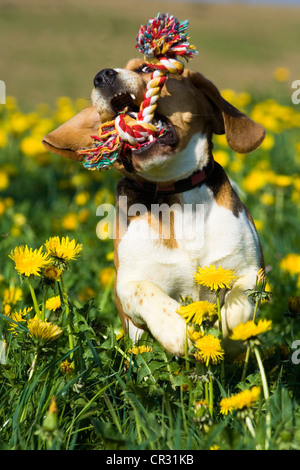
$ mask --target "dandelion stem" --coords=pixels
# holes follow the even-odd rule
[[[271,436],[271,416],[269,410],[269,392],[267,380],[262,360],[259,351],[257,347],[254,347],[254,351],[259,368],[261,376],[264,395],[264,396],[266,403],[266,442],[265,446],[267,450],[269,447]]]
[[[188,338],[187,327],[186,325],[186,329],[185,344],[185,365],[187,372],[190,368],[189,366],[188,355]]]
[[[212,374],[209,367],[208,373],[209,372],[209,406],[209,411],[211,416],[213,416],[213,385]]]
[[[246,373],[249,361],[250,351],[250,346],[248,345],[247,347],[245,359],[242,376],[241,380],[244,381],[246,376]],[[255,305],[253,316],[253,322],[255,322],[257,311],[260,304],[260,299],[257,299]]]
[[[248,345],[247,347],[245,359],[243,370],[241,381],[244,381],[246,376],[247,367],[249,362],[250,350],[250,346]]]
[[[204,385],[205,395],[205,400],[209,405],[209,397],[208,384],[206,381]]]
[[[176,388],[174,384],[174,380],[173,379],[171,370],[170,365],[165,352],[164,352],[163,356],[168,370],[169,376],[170,381],[172,389],[174,389],[175,391]]]
[[[42,321],[45,321],[45,307],[48,293],[49,287],[47,286],[45,290],[44,299],[43,298],[42,313],[42,318],[41,316]]]
[[[38,354],[38,352],[36,352],[33,359],[30,369],[30,371],[28,380],[29,382],[32,377],[35,369],[35,368],[37,360]]]
[[[255,323],[257,311],[260,303],[260,299],[258,299],[255,304],[255,306],[253,316],[253,320]]]
[[[221,309],[219,293],[219,288],[216,292],[217,307],[218,315],[219,328],[221,343],[223,339],[222,318],[221,313]],[[222,361],[221,368],[221,381],[222,385],[224,385],[224,381],[225,371],[224,361]]]
[[[68,336],[69,342],[69,346],[70,350],[74,350],[74,339],[72,330],[72,326],[70,310],[69,306],[68,297],[65,287],[64,279],[63,278],[63,274],[61,274],[60,279],[63,300],[65,307],[67,323]],[[70,355],[71,360],[73,357],[73,351]],[[74,368],[74,361],[72,364]]]
[[[249,416],[246,416],[245,421],[250,433],[253,438],[256,438],[256,436],[254,428],[251,420]]]
[[[30,276],[29,275],[28,279],[30,290],[31,295],[33,302],[34,308],[37,316],[40,321],[41,319],[41,313],[38,304],[34,289],[32,281],[32,277]]]
[[[219,294],[219,290],[216,291],[217,309],[218,313],[219,329],[221,335],[221,339],[223,337],[222,324],[221,312],[220,299]]]
[[[254,351],[257,361],[260,371],[261,375],[263,388],[264,394],[265,399],[268,400],[269,398],[269,394],[268,385],[264,368],[259,351],[257,347],[254,347]]]
[[[28,383],[31,379],[35,370],[36,364],[37,363],[38,351],[36,350],[29,372],[28,381]],[[26,402],[23,409],[22,413],[20,417],[20,423],[22,423],[25,419],[27,412],[28,407],[28,403]]]

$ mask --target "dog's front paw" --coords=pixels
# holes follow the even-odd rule
[[[165,328],[161,328],[159,336],[157,338],[166,351],[173,355],[180,357],[185,355],[186,347],[186,325],[184,320],[178,315],[178,318],[174,318],[172,324]]]

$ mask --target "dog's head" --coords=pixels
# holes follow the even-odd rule
[[[163,182],[170,182],[189,175],[205,166],[211,153],[212,134],[226,134],[228,145],[237,153],[249,153],[258,147],[264,139],[265,131],[263,127],[252,120],[223,99],[214,84],[199,73],[186,69],[181,76],[170,75],[161,91],[154,119],[164,125],[167,130],[163,136],[136,150],[132,150],[129,156],[130,165],[125,168],[122,163],[117,161],[114,165],[120,171],[134,178],[141,178],[152,181]],[[92,94],[92,105],[85,109],[43,139],[43,143],[48,150],[75,160],[84,159],[75,152],[92,144],[92,136],[97,134],[100,124],[113,119],[120,110],[126,106],[133,112],[138,111],[143,100],[147,84],[151,76],[151,70],[143,60],[133,59],[122,69],[104,69],[95,76]]]

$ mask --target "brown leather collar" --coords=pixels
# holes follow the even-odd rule
[[[201,170],[194,173],[190,176],[186,178],[177,181],[169,185],[162,185],[145,181],[130,181],[132,182],[141,189],[147,192],[149,192],[156,196],[170,195],[184,192],[192,189],[201,185],[210,178],[213,172],[215,162],[212,156],[211,156],[210,160],[206,167]]]

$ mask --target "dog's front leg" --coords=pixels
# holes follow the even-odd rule
[[[149,330],[155,339],[169,352],[174,355],[181,356],[185,354],[186,330],[186,324],[182,317],[176,312],[180,305],[179,303],[170,297],[157,285],[153,282],[144,280],[145,281],[132,281],[120,284],[117,288],[117,293],[125,313],[137,327],[145,330]]]
[[[238,281],[233,284],[232,288],[225,296],[225,300],[221,310],[222,326],[224,337],[224,346],[228,357],[234,356],[242,350],[240,342],[230,340],[230,336],[233,329],[240,323],[245,323],[253,318],[254,308],[254,302],[249,297],[247,292],[249,288],[251,289],[255,287],[255,279],[258,268],[245,275],[239,277]]]

